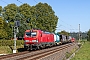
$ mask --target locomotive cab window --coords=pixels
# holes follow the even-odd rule
[[[31,32],[31,36],[34,37],[37,35],[37,32]]]
[[[27,37],[28,36],[31,36],[30,32],[26,32]]]

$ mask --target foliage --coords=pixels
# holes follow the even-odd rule
[[[3,15],[5,20],[8,20],[10,22],[14,22],[17,11],[18,13],[18,9],[17,5],[13,4],[8,4],[8,5],[4,7],[3,12],[5,12]]]
[[[12,35],[11,29],[8,25],[2,18],[1,16],[0,19],[0,39],[9,39],[13,36]]]
[[[0,40],[0,46],[14,46],[14,40]],[[17,40],[16,43],[17,46],[22,45],[24,45],[24,41],[22,40]]]
[[[57,24],[58,18],[55,14],[55,12],[53,11],[51,6],[46,3],[38,3],[35,7],[34,5],[35,9],[33,10],[37,11],[33,13],[34,18],[36,23],[33,25],[36,25],[36,29],[37,28],[51,32],[54,32]],[[33,23],[34,23],[34,22],[33,21]]]
[[[4,26],[2,17],[0,17],[0,28],[1,30]]]
[[[60,34],[69,36],[69,32],[67,32],[63,30],[64,31],[58,32]]]
[[[19,12],[23,18],[23,21],[26,22],[27,22],[27,20],[32,18],[31,10],[31,6],[30,5],[25,3],[26,4],[24,4],[20,6],[19,7]]]
[[[0,6],[0,14],[2,11],[2,6]]]
[[[4,38],[8,37],[7,33],[4,29],[0,29],[0,39],[6,39]]]
[[[19,33],[16,35],[20,37],[23,37],[24,33],[26,29],[30,29],[31,28],[30,25],[29,25],[30,23],[29,23],[32,16],[31,16],[31,12],[30,11],[31,10],[31,6],[27,4],[23,4],[23,5],[19,6],[19,13],[20,13],[20,16],[18,20],[20,20],[20,27],[19,27]],[[21,20],[20,20],[21,19]]]
[[[8,35],[5,29],[4,28],[4,22],[1,16],[0,19],[0,39],[4,39],[3,38],[5,39]]]
[[[3,11],[2,15],[3,13],[4,21],[4,27],[3,28],[6,32],[8,36],[4,38],[9,39],[13,38],[13,35],[12,30],[13,32],[12,28],[14,25],[15,18],[17,10],[18,7],[14,4],[8,4],[8,5],[4,7],[2,13]]]
[[[8,47],[10,46],[0,46],[0,54],[11,54],[12,52],[12,50]]]
[[[89,31],[87,33],[87,40],[90,41],[90,28]]]
[[[25,30],[35,28],[39,28],[39,29],[51,32],[54,32],[56,28],[58,20],[58,18],[55,14],[55,13],[52,8],[51,6],[46,3],[39,3],[34,6],[30,6],[30,5],[26,3],[24,4],[23,4],[19,6],[18,6],[15,4],[9,4],[3,8],[0,8],[0,12],[2,9],[3,14],[2,12],[2,15],[4,19],[2,20],[1,18],[0,21],[0,28],[3,28],[4,33],[7,33],[6,34],[6,37],[2,37],[8,39],[13,38],[13,28],[15,25],[15,21],[18,20],[20,21],[20,26],[18,27],[19,31],[19,34],[18,32],[17,37],[23,37]],[[5,34],[2,34],[4,35],[5,35]],[[3,22],[4,21],[4,24]]]
[[[9,54],[13,53],[14,45],[14,40],[0,40],[0,54]],[[19,52],[18,49],[23,48],[24,48],[24,44],[23,46],[24,42],[23,40],[17,40],[16,43],[17,52]]]
[[[69,35],[73,37],[77,40],[79,40],[79,33],[77,32],[70,32]],[[80,35],[81,33],[80,39],[87,39],[87,32],[81,32]]]

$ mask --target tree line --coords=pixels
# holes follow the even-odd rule
[[[90,41],[90,28],[89,31],[87,33],[87,40]]]
[[[15,4],[9,4],[6,6],[2,8],[2,6],[0,6],[0,39],[9,39],[13,38],[13,33],[14,29],[13,28],[15,25],[15,21],[18,21],[16,20],[20,21],[20,25],[18,29],[19,29],[19,34],[18,32],[17,37],[23,37],[25,30],[35,28],[43,30],[50,32],[55,32],[58,20],[58,17],[56,16],[54,11],[51,6],[46,3],[41,3],[41,2],[39,3],[34,6],[30,6],[29,4],[25,3],[19,6],[18,6]],[[77,34],[73,35],[73,33],[69,34],[71,33],[64,31],[60,31],[62,32],[58,32],[58,33],[66,35],[72,35],[78,38]],[[90,38],[90,29],[87,33],[87,37],[89,41],[90,40],[89,36]]]
[[[79,32],[67,32],[64,30],[60,32],[57,33],[62,34],[68,36],[74,37],[76,40],[79,40]],[[84,40],[88,38],[88,34],[87,36],[88,32],[80,32],[80,40]],[[89,38],[89,40],[90,40],[90,39]]]
[[[46,3],[40,3],[42,2],[39,3],[34,6],[30,6],[29,4],[25,3],[19,6],[18,6],[15,4],[9,4],[3,8],[2,7],[1,5],[0,8],[0,39],[9,39],[13,38],[13,28],[15,25],[15,21],[18,21],[16,20],[20,21],[19,32],[17,35],[17,37],[23,37],[25,30],[28,29],[36,28],[47,31],[52,32],[54,32],[56,29],[57,24],[58,20],[58,17],[56,16],[54,11],[51,6]]]

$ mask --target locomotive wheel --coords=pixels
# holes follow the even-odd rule
[[[37,50],[41,49],[39,48],[41,47],[37,46]]]

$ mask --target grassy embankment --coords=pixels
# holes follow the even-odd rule
[[[75,55],[71,60],[90,60],[90,42],[86,41],[84,42],[80,42],[83,43],[82,47],[81,48]]]

